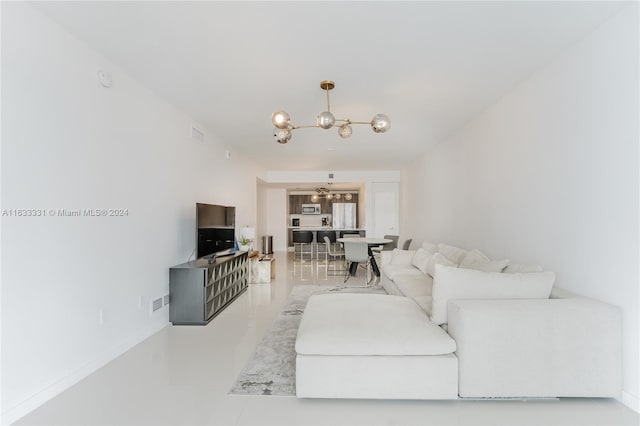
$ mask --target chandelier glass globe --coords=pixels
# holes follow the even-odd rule
[[[282,129],[275,128],[277,129],[274,129],[274,137],[277,142],[281,144],[285,144],[290,140],[292,135],[290,129],[286,128]]]
[[[284,111],[280,110],[273,113],[272,117],[272,121],[274,126],[279,129],[284,129],[289,127],[290,123],[290,117],[288,113]]]
[[[327,111],[320,113],[317,117],[317,125],[322,128],[324,129],[328,129],[332,127],[333,126],[335,122],[335,118],[333,114],[328,111]]]
[[[384,114],[377,114],[372,118],[371,124],[372,130],[376,133],[383,133],[389,130],[391,125],[389,117]]]
[[[340,200],[341,198],[341,194],[337,193],[336,195],[335,193],[335,198],[336,200]]]
[[[345,193],[345,200],[349,201],[353,198],[352,197],[351,193],[347,193],[346,195]]]
[[[350,125],[346,124],[340,126],[338,131],[339,135],[343,138],[349,138],[352,134],[352,129]]]

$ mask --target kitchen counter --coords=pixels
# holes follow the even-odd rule
[[[296,230],[301,231],[315,231],[322,230],[332,231],[352,230],[363,231],[366,229],[362,228],[335,228],[328,226],[291,226],[287,227],[291,230],[296,231]]]

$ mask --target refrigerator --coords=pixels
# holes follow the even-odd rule
[[[334,229],[343,229],[356,228],[356,203],[333,203],[332,218],[332,225]]]

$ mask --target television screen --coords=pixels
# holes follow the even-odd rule
[[[196,208],[197,240],[197,258],[203,257],[233,248],[235,245],[235,207],[197,203]]]
[[[235,227],[235,207],[227,206],[213,205],[198,203],[196,205],[197,209],[196,218],[198,228],[208,228]]]

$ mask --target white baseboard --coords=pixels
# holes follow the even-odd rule
[[[69,375],[61,378],[56,382],[3,412],[0,418],[0,425],[11,424],[80,381],[96,371],[105,365],[147,338],[158,332],[169,324],[169,322],[163,322],[141,330],[124,341],[109,348],[92,360]]]
[[[638,413],[640,413],[640,398],[627,392],[623,392],[621,402],[626,406]]]

